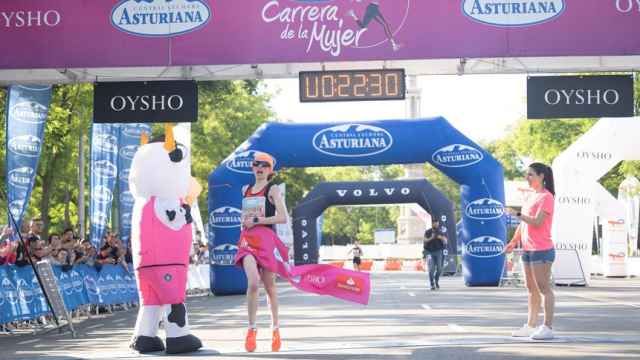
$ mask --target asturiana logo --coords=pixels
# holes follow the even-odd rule
[[[24,200],[14,200],[9,204],[9,208],[14,218],[19,218],[20,214],[22,211],[24,207]]]
[[[2,290],[3,296],[9,303],[14,304],[18,301],[18,296],[17,291],[15,287],[11,281],[7,278],[2,279]]]
[[[123,169],[119,174],[119,179],[124,182],[128,183],[129,181],[130,170],[128,167],[127,169]]]
[[[66,295],[70,296],[72,295],[74,291],[71,280],[68,274],[64,272],[62,272],[59,278],[59,285],[63,290]]]
[[[130,145],[120,148],[119,152],[121,157],[128,160],[132,160],[139,146],[137,145]]]
[[[18,279],[16,283],[17,284],[16,288],[17,288],[18,295],[20,299],[25,301],[25,302],[30,304],[33,300],[33,291],[31,286],[23,279]]]
[[[503,253],[504,249],[504,243],[500,239],[490,236],[482,236],[474,239],[470,241],[466,244],[464,248],[467,254],[473,257],[484,258],[489,258],[498,256]]]
[[[36,136],[30,135],[21,135],[10,139],[8,143],[8,150],[17,155],[25,156],[30,157],[38,157],[40,153],[41,149],[42,142],[40,138]]]
[[[81,293],[83,289],[83,281],[81,276],[80,273],[75,270],[74,270],[72,271],[71,272],[71,282],[75,292],[77,293]]]
[[[464,0],[462,6],[464,14],[476,21],[482,23],[497,26],[529,26],[539,24],[553,19],[561,15],[565,9],[565,0],[548,0],[544,1],[536,0]]]
[[[143,133],[145,133],[149,135],[151,134],[151,129],[149,125],[143,124],[124,124],[126,125],[122,125],[121,132],[126,136],[130,138],[138,139]]]
[[[108,160],[101,160],[99,161],[93,162],[92,167],[94,172],[98,175],[107,178],[115,178],[117,174],[117,167],[113,163]]]
[[[133,206],[135,199],[130,191],[124,191],[120,193],[119,199],[121,204],[125,206]]]
[[[96,211],[93,215],[91,219],[91,224],[97,228],[105,228],[108,222],[108,217],[106,213],[100,211]]]
[[[9,171],[8,175],[9,179],[9,183],[14,186],[19,187],[25,188],[29,186],[35,174],[34,168],[28,167],[21,167]]]
[[[99,293],[98,287],[94,278],[90,276],[86,276],[84,279],[85,288],[86,288],[89,294],[96,295]]]
[[[486,220],[497,219],[502,217],[504,213],[504,207],[502,203],[494,199],[488,198],[482,198],[469,203],[465,208],[465,212],[468,217],[479,220]]]
[[[383,152],[391,148],[393,142],[393,138],[389,132],[384,129],[374,126],[358,124],[346,124],[331,127],[320,131],[315,134],[312,141],[315,149],[324,154],[341,157],[360,157],[369,156]]]
[[[126,228],[130,228],[132,224],[132,213],[129,212],[127,213],[122,214],[121,221],[121,223],[122,227]]]
[[[239,248],[235,245],[229,244],[222,244],[214,247],[212,260],[214,265],[225,266],[230,266],[234,265],[235,256]]]
[[[95,200],[100,203],[110,203],[113,199],[113,194],[111,190],[105,186],[99,185],[94,188],[92,192],[92,195]]]
[[[94,136],[92,140],[93,141],[93,145],[97,150],[110,153],[117,153],[118,149],[118,142],[117,137],[112,135],[106,134],[99,134]]]
[[[241,210],[234,207],[226,206],[214,210],[210,215],[209,222],[211,226],[219,228],[229,228],[240,227],[241,221]]]
[[[10,115],[20,122],[31,124],[35,124],[39,125],[44,123],[47,117],[48,111],[47,107],[39,103],[26,101],[15,104],[10,110]]]
[[[446,146],[438,150],[433,154],[432,159],[436,164],[446,167],[463,167],[475,164],[481,161],[484,157],[481,151],[471,146],[460,144],[451,144],[453,145]]]
[[[135,35],[155,37],[170,37],[194,31],[203,27],[212,19],[212,12],[206,0],[121,0],[113,9],[111,15],[111,22],[118,30]]]
[[[248,174],[252,174],[252,170],[251,168],[255,151],[245,151],[232,155],[223,161],[228,169],[235,172]]]

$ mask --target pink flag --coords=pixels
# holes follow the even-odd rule
[[[292,266],[288,263],[288,250],[270,227],[262,226],[256,226],[250,229],[242,231],[238,244],[238,252],[236,256],[236,264],[241,265],[241,260],[244,256],[252,255],[261,267],[273,272],[288,280],[293,286],[301,290],[321,295],[326,295],[361,304],[368,304],[370,292],[370,278],[369,273],[352,271],[325,264],[315,264]]]

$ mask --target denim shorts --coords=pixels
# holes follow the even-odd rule
[[[551,248],[553,249],[538,251],[523,251],[521,259],[523,263],[534,264],[540,264],[553,263],[555,260],[555,249]]]

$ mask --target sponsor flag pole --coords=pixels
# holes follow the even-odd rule
[[[92,244],[97,248],[99,248],[108,225],[111,212],[111,207],[113,200],[113,192],[116,181],[117,174],[118,138],[119,125],[111,124],[103,124],[93,123],[92,128],[91,148],[90,209],[89,215],[90,221],[90,239]]]
[[[7,198],[8,212],[16,219],[19,231],[23,216],[29,201],[34,183],[43,142],[45,125],[52,93],[52,86],[34,86],[12,85],[9,89],[6,111],[6,160]]]

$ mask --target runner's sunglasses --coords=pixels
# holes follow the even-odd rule
[[[265,161],[253,161],[252,164],[253,167],[260,168],[270,168],[271,166],[271,164],[269,162]]]

